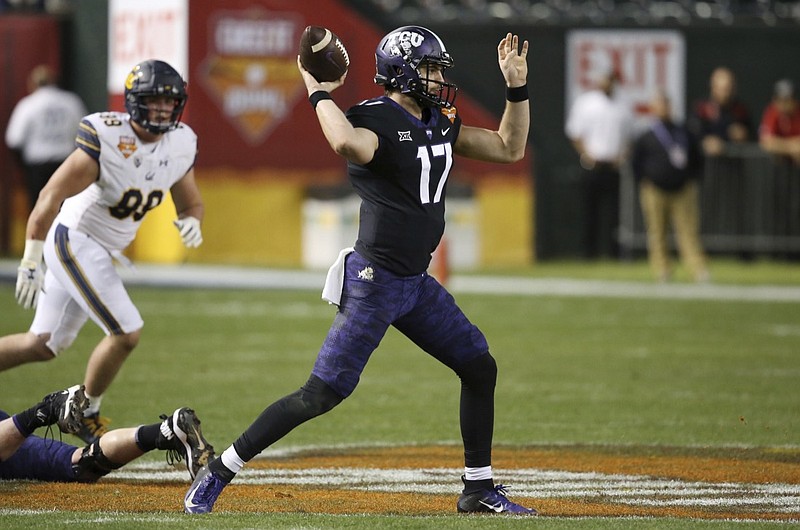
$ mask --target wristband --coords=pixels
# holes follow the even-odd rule
[[[525,101],[529,99],[527,84],[517,87],[506,87],[506,97],[507,101],[512,102],[520,102]]]
[[[30,239],[25,241],[25,247],[22,261],[25,262],[34,264],[36,266],[42,262],[44,241],[38,240]]]
[[[319,90],[312,93],[308,98],[313,108],[316,109],[318,103],[323,100],[333,100],[329,92],[323,90]]]

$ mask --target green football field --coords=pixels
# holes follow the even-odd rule
[[[645,265],[551,264],[513,273],[521,280],[580,279],[569,293],[498,294],[454,291],[458,303],[486,335],[499,366],[495,442],[500,447],[592,447],[602,451],[634,451],[640,454],[703,450],[707,456],[741,450],[780,453],[783,460],[800,464],[800,298],[772,300],[759,289],[774,285],[792,292],[800,285],[799,264],[722,262],[713,271],[720,295],[671,297],[667,286],[606,294],[596,285],[651,285]],[[319,299],[319,290],[178,288],[133,286],[129,289],[146,322],[140,344],[107,394],[102,409],[116,427],[148,423],[180,406],[192,406],[201,419],[205,435],[220,452],[272,401],[298,388],[306,379],[335,310]],[[447,446],[460,444],[457,418],[459,385],[455,377],[392,329],[371,360],[354,395],[324,417],[306,423],[270,449],[276,452],[315,448]],[[299,528],[496,528],[498,519],[445,516],[223,513],[197,520],[180,515],[180,498],[175,499],[175,513],[74,512],[30,506],[31,513],[5,504],[16,486],[0,484],[0,527],[68,527]],[[68,351],[54,361],[24,366],[0,374],[0,407],[11,412],[27,407],[48,392],[81,382],[88,353],[102,334],[91,322]],[[573,528],[772,528],[780,523],[671,517],[643,518],[589,516],[502,520],[502,527]],[[0,335],[26,330],[32,315],[14,304],[12,283],[0,283]],[[800,493],[786,495],[783,510],[800,522]],[[160,466],[164,455],[150,453],[141,459],[147,466]],[[674,289],[704,289],[678,281]],[[503,481],[503,468],[494,472]]]

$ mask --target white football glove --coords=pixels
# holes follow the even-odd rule
[[[200,224],[200,220],[191,216],[190,216],[174,221],[174,224],[178,229],[184,245],[188,248],[195,248],[201,245],[203,241]]]
[[[43,249],[44,242],[39,240],[27,240],[23,257],[18,268],[18,274],[15,292],[16,299],[19,305],[26,309],[36,308],[38,296],[43,286],[44,281],[42,261]]]

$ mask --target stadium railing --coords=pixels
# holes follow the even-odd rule
[[[800,168],[788,161],[776,158],[762,151],[757,144],[731,145],[722,156],[706,158],[700,188],[701,239],[706,251],[717,253],[742,253],[765,254],[800,252]],[[638,195],[638,189],[629,166],[622,171],[620,198],[621,207],[618,239],[623,256],[630,256],[637,250],[646,250],[646,235]]]

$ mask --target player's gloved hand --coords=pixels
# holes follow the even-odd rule
[[[188,248],[195,248],[201,245],[203,241],[200,224],[200,220],[191,216],[173,221],[175,225],[178,229],[184,245]]]
[[[15,292],[16,299],[19,305],[26,309],[35,308],[37,304],[38,296],[43,286],[44,280],[42,267],[43,246],[44,242],[40,240],[27,240],[25,246],[24,254],[19,266]]]

